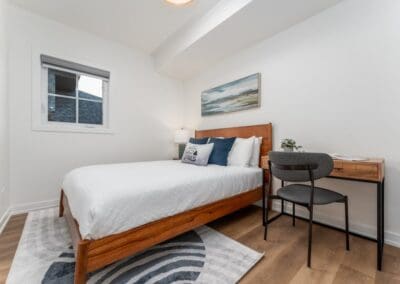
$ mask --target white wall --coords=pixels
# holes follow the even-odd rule
[[[49,204],[44,201],[54,200],[59,197],[60,184],[64,174],[72,168],[91,164],[173,158],[176,149],[173,140],[174,130],[182,126],[182,83],[155,73],[152,59],[146,55],[123,46],[68,27],[12,6],[9,16],[10,35],[9,72],[10,104],[10,175],[11,203],[14,208],[24,208],[26,203],[41,202],[36,206]],[[38,94],[32,87],[38,85],[31,81],[41,72],[38,64],[32,64],[33,57],[43,53],[103,68],[111,72],[110,93],[110,122],[114,134],[94,134],[39,132],[32,130],[32,95]]]
[[[296,26],[219,63],[184,84],[185,101],[184,108],[184,120],[187,127],[203,129],[272,122],[274,127],[274,147],[278,150],[280,139],[293,137],[309,151],[337,152],[358,155],[384,157],[386,161],[386,228],[388,241],[400,245],[400,211],[398,204],[400,197],[400,154],[399,147],[400,95],[400,51],[400,0],[347,0]],[[262,89],[261,108],[235,113],[202,118],[200,114],[200,95],[202,90],[257,72],[262,72]],[[373,186],[360,183],[353,183],[338,181],[323,181],[323,184],[348,194],[350,199],[350,216],[353,229],[369,234],[375,233],[376,215],[376,194]],[[343,210],[341,205],[333,205],[317,209],[318,218],[343,225]]]
[[[6,0],[0,0],[0,230],[5,221],[5,213],[9,205],[9,193],[8,180],[9,166],[8,159],[9,155],[8,150],[8,141],[9,137],[8,132],[8,110],[7,87],[7,43],[6,26],[7,6]]]

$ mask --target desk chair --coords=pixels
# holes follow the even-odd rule
[[[276,152],[272,150],[269,154],[269,186],[272,187],[272,177],[280,178],[282,187],[278,190],[276,195],[269,195],[267,199],[280,199],[283,213],[285,201],[291,202],[293,206],[293,222],[293,226],[295,226],[295,205],[299,205],[308,209],[310,214],[309,223],[308,253],[307,266],[311,267],[312,228],[313,218],[313,209],[314,205],[321,205],[333,203],[344,203],[345,207],[346,246],[349,251],[348,209],[348,197],[328,189],[317,187],[314,184],[315,180],[328,176],[333,168],[333,160],[328,154],[320,153]],[[267,238],[269,202],[262,203],[267,204],[264,208],[264,224],[265,228],[264,237],[265,241]],[[295,184],[295,182],[310,182],[310,184]],[[285,186],[285,182],[291,182]]]

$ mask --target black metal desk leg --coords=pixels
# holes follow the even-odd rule
[[[382,268],[383,259],[384,243],[384,231],[385,233],[384,226],[384,180],[382,180],[381,185],[381,219],[382,217],[381,224],[381,262],[380,267]]]
[[[382,268],[382,264],[383,244],[383,234],[384,236],[383,230],[384,232],[383,223],[383,182],[379,182],[377,185],[377,269],[380,271]]]
[[[383,178],[381,186],[382,194],[382,201],[381,199],[382,205],[382,255],[383,253],[383,249],[385,241],[385,235],[384,237],[385,231],[385,225],[384,227],[385,222],[384,218],[385,208],[384,204],[385,204],[384,196],[385,186],[385,181]]]

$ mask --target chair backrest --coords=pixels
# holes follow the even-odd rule
[[[307,165],[312,168],[314,179],[319,179],[328,176],[333,169],[333,159],[328,154],[322,153],[311,153],[289,152],[270,151],[269,154],[269,159],[271,163],[271,169],[272,175],[284,181],[297,182],[303,182],[310,181],[309,171],[307,169]]]

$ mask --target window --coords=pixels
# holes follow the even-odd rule
[[[107,104],[108,98],[109,72],[98,69],[43,55],[41,55],[42,77],[42,124],[51,129],[53,127],[60,130],[81,129],[108,129],[108,124]]]

